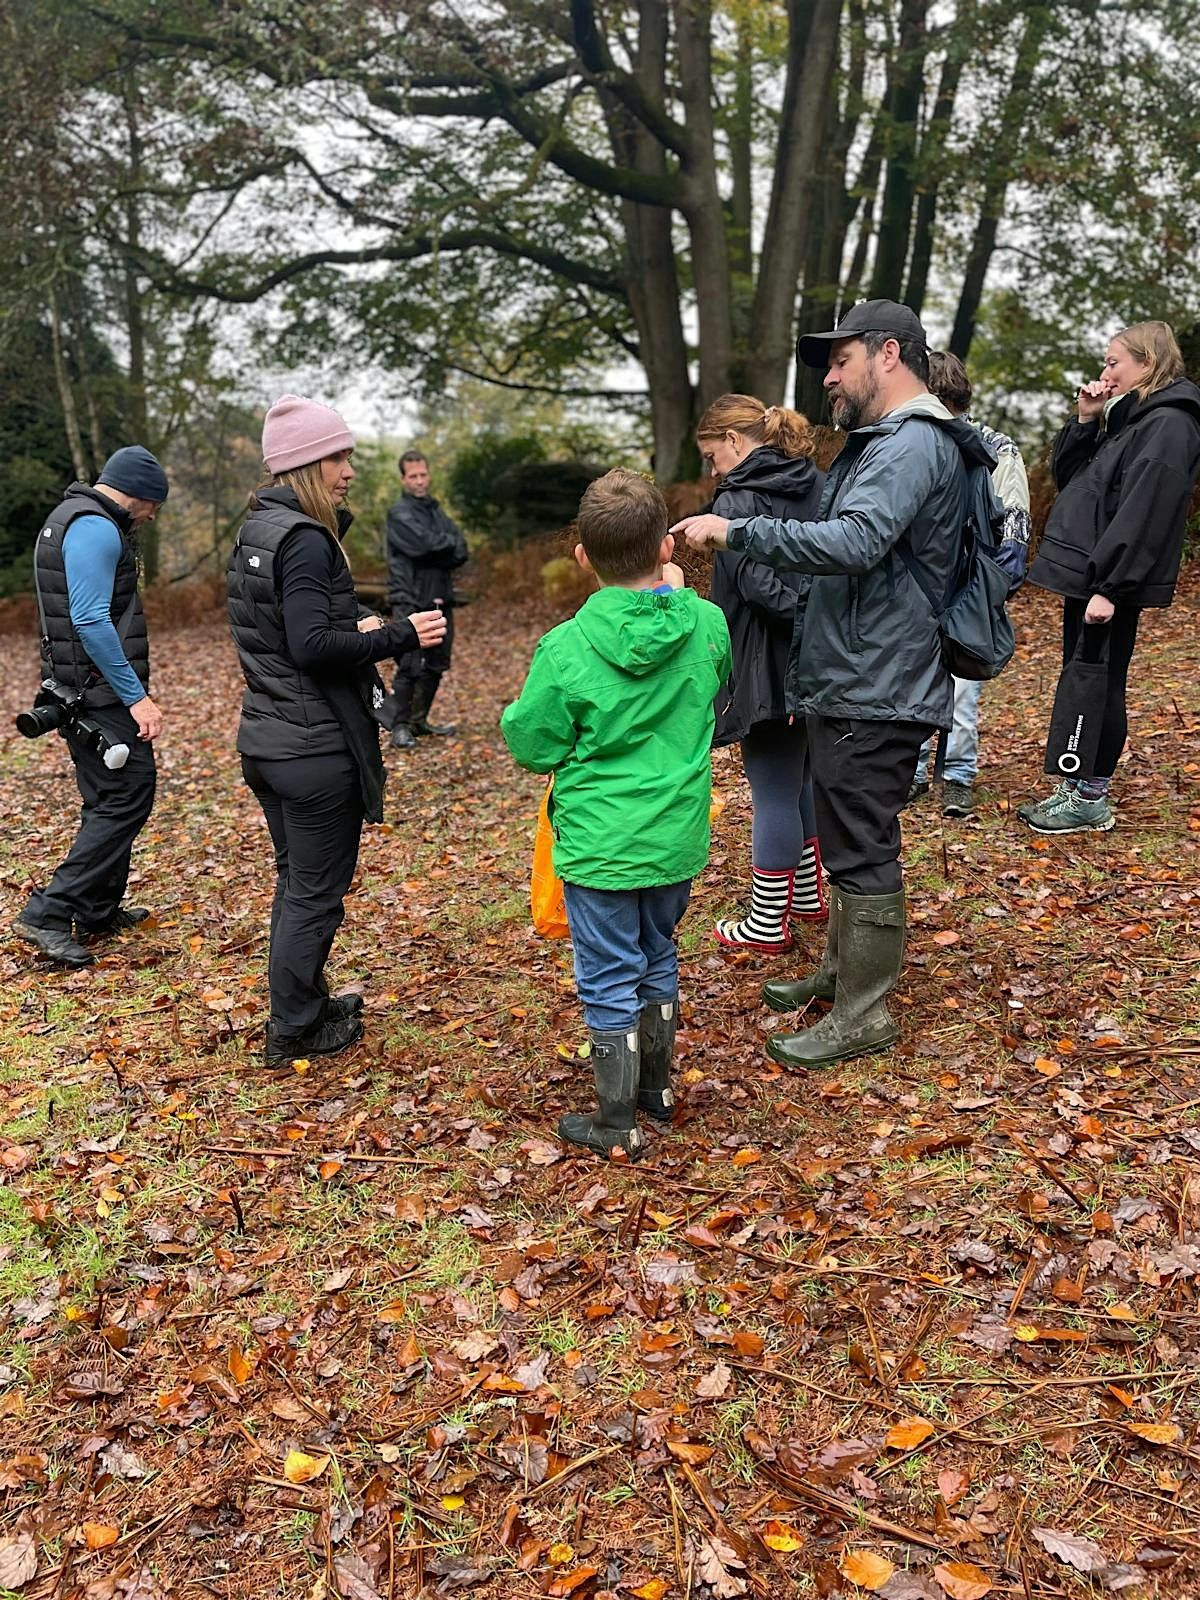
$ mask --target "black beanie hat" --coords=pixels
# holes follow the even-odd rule
[[[130,445],[116,450],[105,463],[97,479],[97,485],[106,485],[132,497],[158,503],[165,502],[169,492],[168,479],[162,467],[154,455],[142,445]]]

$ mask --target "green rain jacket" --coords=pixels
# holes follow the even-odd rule
[[[666,592],[605,587],[589,597],[576,616],[548,632],[537,646],[521,696],[502,714],[501,731],[512,755],[523,768],[555,775],[552,809],[555,871],[565,882],[597,889],[622,890],[666,885],[692,878],[705,866],[708,854],[714,698],[731,669],[728,627],[720,610],[688,589]]]

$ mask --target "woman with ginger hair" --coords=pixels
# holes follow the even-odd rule
[[[1018,814],[1039,833],[1107,831],[1116,824],[1107,789],[1127,737],[1126,684],[1142,609],[1170,606],[1178,575],[1191,496],[1200,471],[1200,388],[1185,376],[1183,358],[1171,326],[1158,320],[1130,325],[1110,341],[1100,377],[1079,388],[1076,419],[1069,421],[1055,440],[1050,464],[1059,491],[1029,575],[1030,582],[1063,596],[1063,670],[1080,647],[1083,662],[1101,662],[1107,645],[1106,692],[1099,747],[1091,770],[1066,777],[1050,797],[1018,808]]]
[[[753,801],[751,903],[748,916],[718,920],[714,935],[723,947],[777,953],[791,948],[790,919],[820,920],[826,915],[804,719],[788,714],[788,660],[800,635],[810,576],[776,570],[739,553],[722,551],[715,554],[710,597],[727,616],[733,649],[733,671],[717,700],[715,746],[739,742]],[[764,516],[804,520],[816,514],[824,478],[811,459],[813,443],[807,421],[797,412],[741,394],[725,394],[708,406],[697,427],[697,446],[712,475],[719,480],[711,510],[725,518]]]

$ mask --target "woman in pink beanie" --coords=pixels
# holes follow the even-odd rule
[[[439,643],[447,626],[441,611],[421,613],[386,624],[360,610],[341,541],[352,519],[344,504],[353,475],[354,438],[337,412],[297,395],[285,395],[268,411],[262,436],[267,479],[252,495],[228,568],[229,617],[246,684],[237,744],[245,780],[262,805],[273,843],[277,869],[269,958],[271,1010],[265,1056],[268,1067],[286,1067],[301,1057],[337,1053],[363,1036],[360,996],[331,997],[323,973],[356,865],[363,821],[381,821],[384,775],[375,714],[384,697],[374,662]]]

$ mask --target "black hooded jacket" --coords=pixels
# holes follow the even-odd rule
[[[394,617],[433,609],[436,600],[448,611],[456,602],[452,572],[468,560],[467,544],[460,530],[432,495],[418,497],[406,493],[388,510],[386,524],[389,601]]]
[[[715,746],[740,741],[754,724],[787,717],[785,686],[788,657],[794,638],[798,643],[811,576],[795,572],[780,572],[744,554],[723,550],[714,556],[710,599],[722,609],[729,626],[733,655],[732,673],[716,699]],[[806,456],[790,458],[769,445],[755,449],[724,476],[711,504],[714,514],[728,519],[760,516],[805,520],[815,513],[825,477]]]
[[[1086,600],[1096,593],[1120,605],[1164,608],[1172,603],[1180,565],[1189,504],[1200,470],[1200,388],[1187,378],[1172,381],[1140,403],[1130,394],[1110,409],[1105,424],[1070,421],[1057,436],[1050,463],[1059,491],[1028,577],[1034,584],[1068,597]]]

